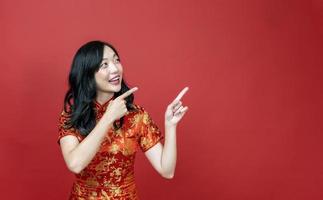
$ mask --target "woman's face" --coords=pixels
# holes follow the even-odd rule
[[[122,79],[123,69],[118,57],[115,53],[110,47],[106,46],[104,48],[102,63],[101,61],[99,70],[95,73],[95,79],[97,87],[97,92],[100,93],[112,93],[119,92],[121,88],[121,83]]]

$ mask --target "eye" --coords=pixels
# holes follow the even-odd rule
[[[114,60],[116,61],[114,62],[119,63],[120,61],[120,59],[118,58]]]
[[[101,68],[106,68],[108,65],[106,62],[102,64]]]

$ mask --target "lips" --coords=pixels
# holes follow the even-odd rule
[[[116,81],[120,79],[120,76],[118,75],[114,77],[109,80],[109,82],[111,82]]]

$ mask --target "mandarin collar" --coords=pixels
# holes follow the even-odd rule
[[[106,101],[105,103],[101,104],[95,99],[93,101],[94,104],[96,109],[99,111],[105,111],[108,105],[111,100],[115,99],[114,95],[113,97]]]

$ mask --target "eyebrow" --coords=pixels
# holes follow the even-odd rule
[[[103,60],[108,60],[108,58],[104,58],[103,57],[102,62],[100,65],[101,67],[103,63]],[[114,59],[114,57],[118,57],[115,53],[113,56]]]
[[[114,53],[113,58],[118,56],[115,54]],[[104,58],[101,60],[108,60],[108,58]]]

